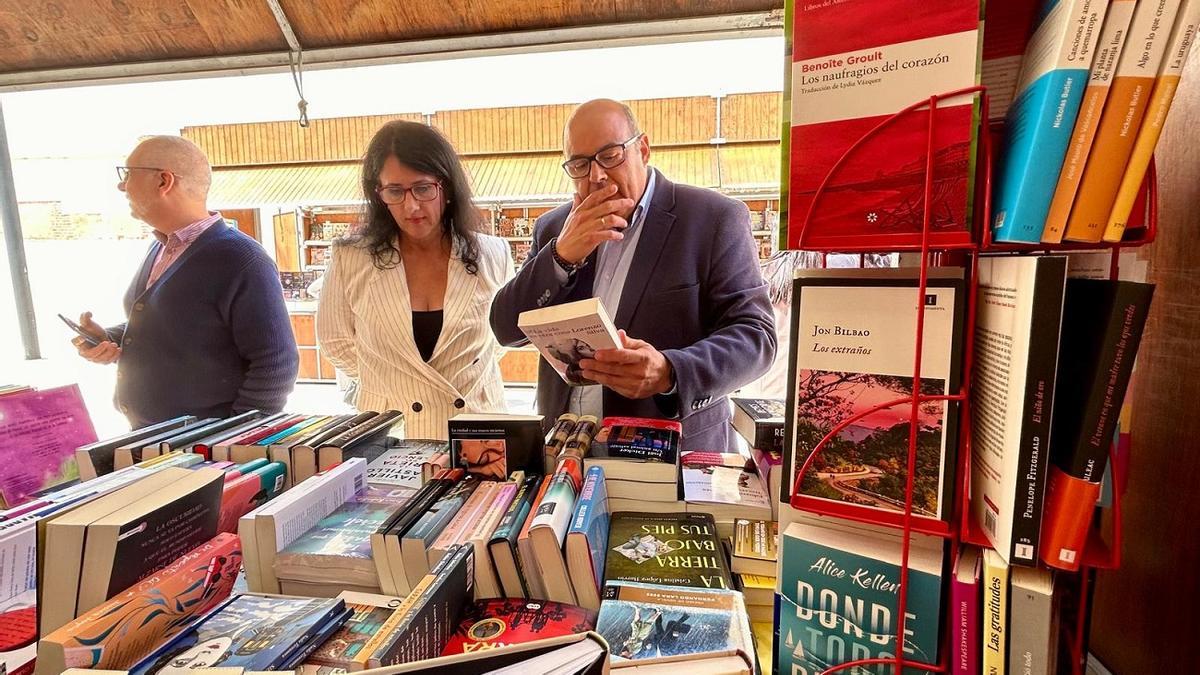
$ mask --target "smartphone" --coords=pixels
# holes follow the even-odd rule
[[[74,332],[86,341],[89,345],[94,347],[100,344],[104,340],[98,339],[87,332],[76,322],[59,313],[57,316]]]

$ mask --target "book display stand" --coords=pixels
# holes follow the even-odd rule
[[[904,644],[911,539],[913,531],[946,539],[952,550],[950,570],[956,569],[959,542],[987,548],[991,545],[970,514],[971,442],[970,392],[978,285],[978,261],[981,253],[1028,254],[1032,253],[1112,250],[1111,277],[1116,278],[1120,249],[1152,243],[1157,233],[1157,199],[1155,166],[1151,161],[1124,241],[1118,243],[1013,245],[993,243],[991,236],[993,137],[998,128],[989,128],[987,91],[982,85],[941,93],[912,104],[879,123],[859,140],[832,166],[813,196],[806,213],[790,213],[790,222],[800,224],[796,248],[822,254],[907,252],[920,254],[920,275],[916,290],[918,302],[926,295],[929,267],[951,263],[966,268],[968,290],[962,384],[958,392],[947,395],[922,395],[916,386],[912,395],[886,401],[842,420],[801,460],[791,488],[790,505],[797,510],[898,529],[903,534],[896,617],[897,644]],[[829,186],[843,165],[857,154],[868,139],[888,133],[899,119],[928,111],[928,141],[924,158],[924,198],[918,208],[924,212],[921,230],[909,244],[888,244],[885,251],[876,245],[840,244],[835,248],[805,246],[805,236],[815,213],[822,208]],[[909,433],[904,510],[896,513],[876,512],[865,514],[854,506],[799,494],[801,482],[827,444],[844,429],[871,413],[908,404]],[[936,189],[934,143],[939,103],[965,95],[978,96],[980,133],[976,151],[975,194],[972,233],[962,237],[932,232],[932,198]],[[913,506],[920,404],[941,401],[958,401],[961,426],[957,451],[957,477],[951,514],[947,521],[914,520]],[[1111,526],[1107,536],[1094,525],[1078,573],[1081,577],[1076,621],[1062,621],[1074,673],[1082,673],[1086,656],[1089,578],[1095,569],[1111,569],[1120,566],[1121,532],[1120,481],[1114,480],[1111,504]],[[854,660],[829,668],[824,673],[850,672],[854,667],[891,664],[897,674],[905,668],[919,668],[934,672],[948,672],[953,635],[952,622],[943,616],[940,663],[925,663],[906,658],[901,648],[894,657]],[[921,381],[924,331],[924,314],[916,312],[913,382]]]

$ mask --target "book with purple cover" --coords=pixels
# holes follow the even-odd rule
[[[7,509],[25,502],[43,490],[78,479],[79,475],[74,453],[76,448],[97,441],[97,436],[76,384],[47,390],[28,390],[0,398],[0,464],[6,468],[0,476],[0,508]]]

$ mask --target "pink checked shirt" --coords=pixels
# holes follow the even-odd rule
[[[150,288],[173,263],[177,261],[192,243],[204,232],[223,216],[218,212],[211,212],[208,217],[187,226],[169,235],[164,235],[156,230],[152,230],[153,234],[163,245],[155,261],[147,281],[146,289]]]

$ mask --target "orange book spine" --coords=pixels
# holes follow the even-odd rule
[[[1047,488],[1040,542],[1042,562],[1051,567],[1071,571],[1079,569],[1095,507],[1102,485],[1071,476],[1057,467],[1051,467]]]
[[[1122,52],[1096,136],[1065,231],[1065,239],[1072,241],[1097,243],[1101,241],[1128,161],[1146,112],[1153,85],[1166,51],[1170,30],[1174,23],[1180,4],[1178,0],[1143,0],[1134,12],[1127,46]]]

